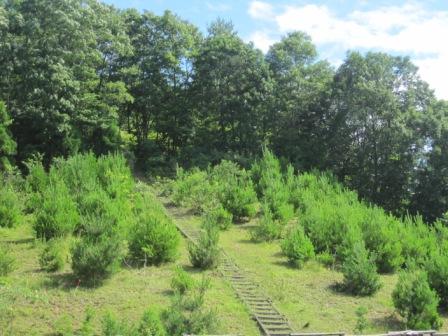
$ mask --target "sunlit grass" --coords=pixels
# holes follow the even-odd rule
[[[330,332],[341,331],[353,334],[357,318],[355,312],[359,306],[365,306],[368,310],[367,317],[371,326],[364,332],[382,332],[405,329],[394,309],[391,294],[398,278],[397,274],[391,275],[381,275],[382,288],[372,297],[357,297],[340,293],[334,289],[334,285],[342,281],[342,274],[335,270],[329,269],[314,261],[309,262],[300,270],[290,267],[285,256],[283,256],[278,242],[253,243],[250,239],[250,233],[256,220],[252,223],[241,225],[234,225],[227,231],[221,232],[220,244],[224,249],[247,273],[265,292],[273,301],[274,305],[287,317],[296,331],[311,332]],[[179,221],[200,227],[200,218],[189,214],[182,210],[174,210],[180,217]],[[442,315],[444,324],[441,330],[448,330],[448,315]]]
[[[72,278],[69,266],[59,273],[48,274],[39,270],[38,255],[42,245],[34,240],[32,230],[27,223],[15,229],[1,229],[0,234],[0,241],[9,242],[10,250],[17,260],[17,268],[10,276],[0,279],[0,335],[52,335],[60,324],[72,324],[74,330],[80,327],[87,308],[91,306],[95,311],[94,326],[99,331],[102,318],[106,311],[110,311],[120,318],[129,321],[137,321],[147,307],[154,307],[161,310],[169,304],[171,294],[170,283],[175,263],[138,269],[125,267],[102,286],[92,289],[77,286],[77,282]],[[205,272],[211,279],[211,287],[206,298],[206,305],[217,312],[219,323],[217,333],[226,334],[258,335],[258,330],[245,307],[238,300],[229,285],[215,272]],[[181,241],[180,256],[176,264],[180,264],[196,278],[200,279],[204,274],[191,270],[185,241]]]

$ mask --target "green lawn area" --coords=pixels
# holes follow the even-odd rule
[[[0,278],[0,335],[54,335],[60,324],[72,324],[76,330],[84,318],[86,309],[91,306],[95,312],[94,322],[96,329],[100,327],[102,317],[108,309],[120,318],[130,321],[137,321],[147,307],[157,307],[161,309],[169,304],[170,293],[170,282],[175,264],[137,269],[131,268],[124,268],[101,287],[93,289],[78,287],[70,277],[69,267],[60,273],[50,274],[43,272],[39,269],[38,256],[41,245],[33,239],[33,235],[29,225],[25,224],[16,229],[0,229],[0,241],[9,243],[10,249],[17,261],[17,269],[6,278]],[[219,322],[217,333],[224,334],[259,335],[258,329],[245,307],[236,297],[231,287],[215,272],[206,272],[211,279],[211,287],[206,298],[206,305],[216,310]],[[203,275],[192,270],[189,266],[188,255],[185,241],[182,241],[178,263],[200,280]]]
[[[34,239],[30,224],[26,223],[14,229],[0,229],[0,241],[7,242],[17,261],[17,269],[7,277],[0,279],[0,335],[54,335],[60,325],[71,324],[75,330],[79,328],[88,307],[93,308],[95,312],[94,324],[99,331],[102,316],[109,310],[121,318],[130,321],[137,321],[147,307],[162,309],[168,305],[171,293],[170,285],[174,264],[137,269],[125,267],[102,286],[94,289],[78,287],[70,276],[69,265],[61,273],[49,274],[39,270],[38,256],[42,245]],[[235,225],[229,230],[221,233],[220,244],[267,294],[278,308],[290,321],[296,331],[317,332],[343,331],[352,334],[356,323],[356,309],[361,305],[368,308],[368,319],[371,325],[367,332],[380,332],[404,329],[392,307],[391,294],[397,280],[397,275],[381,275],[383,286],[374,297],[362,298],[341,294],[333,289],[334,284],[342,280],[342,275],[315,262],[308,263],[301,271],[288,266],[277,242],[269,243],[252,243],[249,237],[253,222],[242,225]],[[229,284],[221,278],[217,271],[205,272],[211,279],[212,286],[207,295],[206,304],[217,311],[219,322],[217,334],[259,335],[258,329],[244,305],[238,300]],[[183,209],[170,207],[170,212],[182,223],[200,227],[200,218]],[[203,275],[190,267],[185,240],[182,240],[179,258],[176,264],[181,265],[198,280]],[[448,319],[445,314],[443,330],[448,330]]]
[[[372,297],[355,297],[338,292],[332,288],[337,282],[342,281],[342,273],[329,269],[313,261],[308,263],[300,270],[290,267],[282,253],[278,242],[266,243],[255,243],[250,240],[250,231],[256,221],[252,223],[232,226],[230,230],[222,232],[220,238],[220,244],[225,250],[238,264],[270,296],[276,306],[289,320],[296,331],[311,332],[329,332],[342,331],[350,334],[354,332],[357,318],[355,312],[359,306],[365,306],[368,310],[368,318],[370,325],[366,332],[382,332],[406,329],[399,317],[394,311],[391,295],[397,281],[398,275],[381,275],[382,289]],[[180,220],[200,227],[200,217],[190,215],[186,211],[176,210],[177,214],[181,216]],[[443,317],[444,324],[441,330],[448,330],[448,317],[445,313]]]

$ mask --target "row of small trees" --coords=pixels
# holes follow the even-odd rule
[[[339,289],[357,295],[373,295],[381,286],[379,273],[402,272],[393,296],[394,304],[407,323],[408,328],[436,328],[440,326],[437,307],[448,308],[448,228],[440,221],[429,227],[418,217],[409,216],[400,219],[386,213],[383,209],[360,201],[357,194],[342,187],[331,174],[317,172],[297,174],[291,166],[283,167],[278,159],[269,151],[265,150],[263,158],[257,162],[247,171],[230,162],[224,161],[207,171],[193,170],[189,172],[179,171],[177,180],[172,184],[173,199],[179,204],[189,206],[205,214],[209,224],[225,229],[234,221],[251,218],[259,213],[258,225],[252,232],[252,240],[257,241],[268,241],[280,239],[283,252],[291,264],[300,268],[307,261],[314,258],[343,272],[344,280]],[[245,212],[243,217],[237,207],[252,210]]]
[[[27,163],[29,173],[26,178],[15,184],[4,182],[6,192],[0,195],[0,212],[2,226],[11,227],[19,224],[22,212],[26,211],[32,214],[32,224],[37,238],[43,241],[44,245],[40,257],[40,263],[43,269],[52,272],[62,270],[69,259],[75,277],[83,284],[96,285],[109,277],[125,262],[137,266],[159,264],[176,259],[180,237],[175,226],[147,187],[135,184],[126,160],[120,155],[108,155],[97,158],[92,154],[83,154],[64,159],[55,160],[47,172],[38,159]],[[25,202],[19,201],[19,197],[23,197]],[[24,210],[21,204],[25,203]]]
[[[0,227],[13,228],[26,222],[24,214],[28,212],[37,239],[42,242],[39,260],[42,269],[48,272],[62,271],[69,262],[77,284],[95,287],[108,278],[124,264],[136,267],[166,263],[177,259],[180,236],[174,224],[147,185],[135,183],[125,159],[120,155],[108,155],[97,158],[92,153],[55,160],[47,172],[38,158],[27,163],[28,173],[25,179],[18,175],[3,175],[1,180],[0,207]],[[193,333],[210,332],[216,324],[215,313],[204,306],[205,293],[209,287],[209,280],[198,282],[181,268],[176,267],[171,283],[173,292],[170,305],[160,313],[153,309],[146,310],[138,323],[134,324],[117,319],[113,314],[107,314],[102,321],[102,335],[151,335],[155,336],[180,335],[187,331]],[[206,229],[200,244],[190,246],[191,259],[194,267],[207,268],[215,266],[219,252],[217,248],[217,235],[210,241],[214,248],[208,243],[214,232]],[[15,268],[16,262],[5,247],[0,246],[0,276],[5,276]],[[95,311],[89,310],[78,334],[85,336],[94,334],[93,320]],[[58,331],[64,334],[73,334],[72,323],[61,321]],[[216,221],[215,217],[207,217],[210,223]]]

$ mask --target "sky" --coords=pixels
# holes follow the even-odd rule
[[[427,0],[423,1],[397,0],[337,0],[317,1],[295,0],[231,0],[227,1],[207,0],[102,0],[119,8],[135,8],[161,14],[166,10],[170,10],[199,27],[204,33],[209,24],[217,18],[231,20],[239,34],[246,42],[252,41],[255,46],[266,52],[272,44],[279,40],[289,32],[297,30],[303,31],[310,35],[322,59],[326,59],[335,66],[342,63],[348,50],[388,52],[393,55],[410,56],[412,61],[419,67],[420,76],[429,83],[438,98],[448,100],[448,0]]]

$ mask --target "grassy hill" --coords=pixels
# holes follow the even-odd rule
[[[156,267],[136,268],[125,267],[102,286],[97,288],[77,287],[68,266],[63,270],[54,274],[45,273],[40,268],[38,261],[39,250],[43,247],[33,236],[29,223],[24,224],[14,229],[0,229],[0,242],[8,242],[8,247],[17,261],[17,269],[7,277],[1,278],[0,291],[0,335],[57,335],[57,332],[72,326],[74,331],[80,328],[86,309],[91,308],[95,311],[94,324],[96,331],[100,329],[101,319],[108,310],[114,313],[119,317],[131,321],[137,321],[147,307],[156,307],[160,309],[169,304],[169,298],[172,294],[170,284],[175,264],[180,265],[198,280],[204,275],[211,277],[211,286],[206,297],[206,306],[215,310],[219,318],[218,333],[223,334],[239,333],[245,335],[258,335],[258,329],[250,317],[246,308],[239,302],[230,286],[215,271],[199,272],[192,269],[189,263],[185,240],[182,240],[179,259],[175,262]]]
[[[344,294],[334,289],[336,283],[341,282],[343,277],[341,272],[327,268],[314,261],[309,262],[301,269],[292,268],[286,261],[278,242],[272,242],[254,243],[251,239],[250,231],[255,229],[258,219],[251,222],[232,226],[229,230],[222,231],[220,237],[220,245],[250,276],[271,298],[276,306],[288,319],[296,331],[311,332],[330,332],[341,331],[352,334],[356,325],[356,311],[359,306],[365,306],[368,310],[367,318],[370,324],[366,332],[375,333],[407,329],[395,312],[391,298],[391,294],[396,284],[398,278],[396,274],[381,275],[382,288],[374,295],[370,297],[358,297]],[[193,215],[189,209],[182,209],[178,208],[173,211],[177,220],[199,228],[201,223],[201,217]],[[442,330],[448,330],[448,315],[444,314]]]

